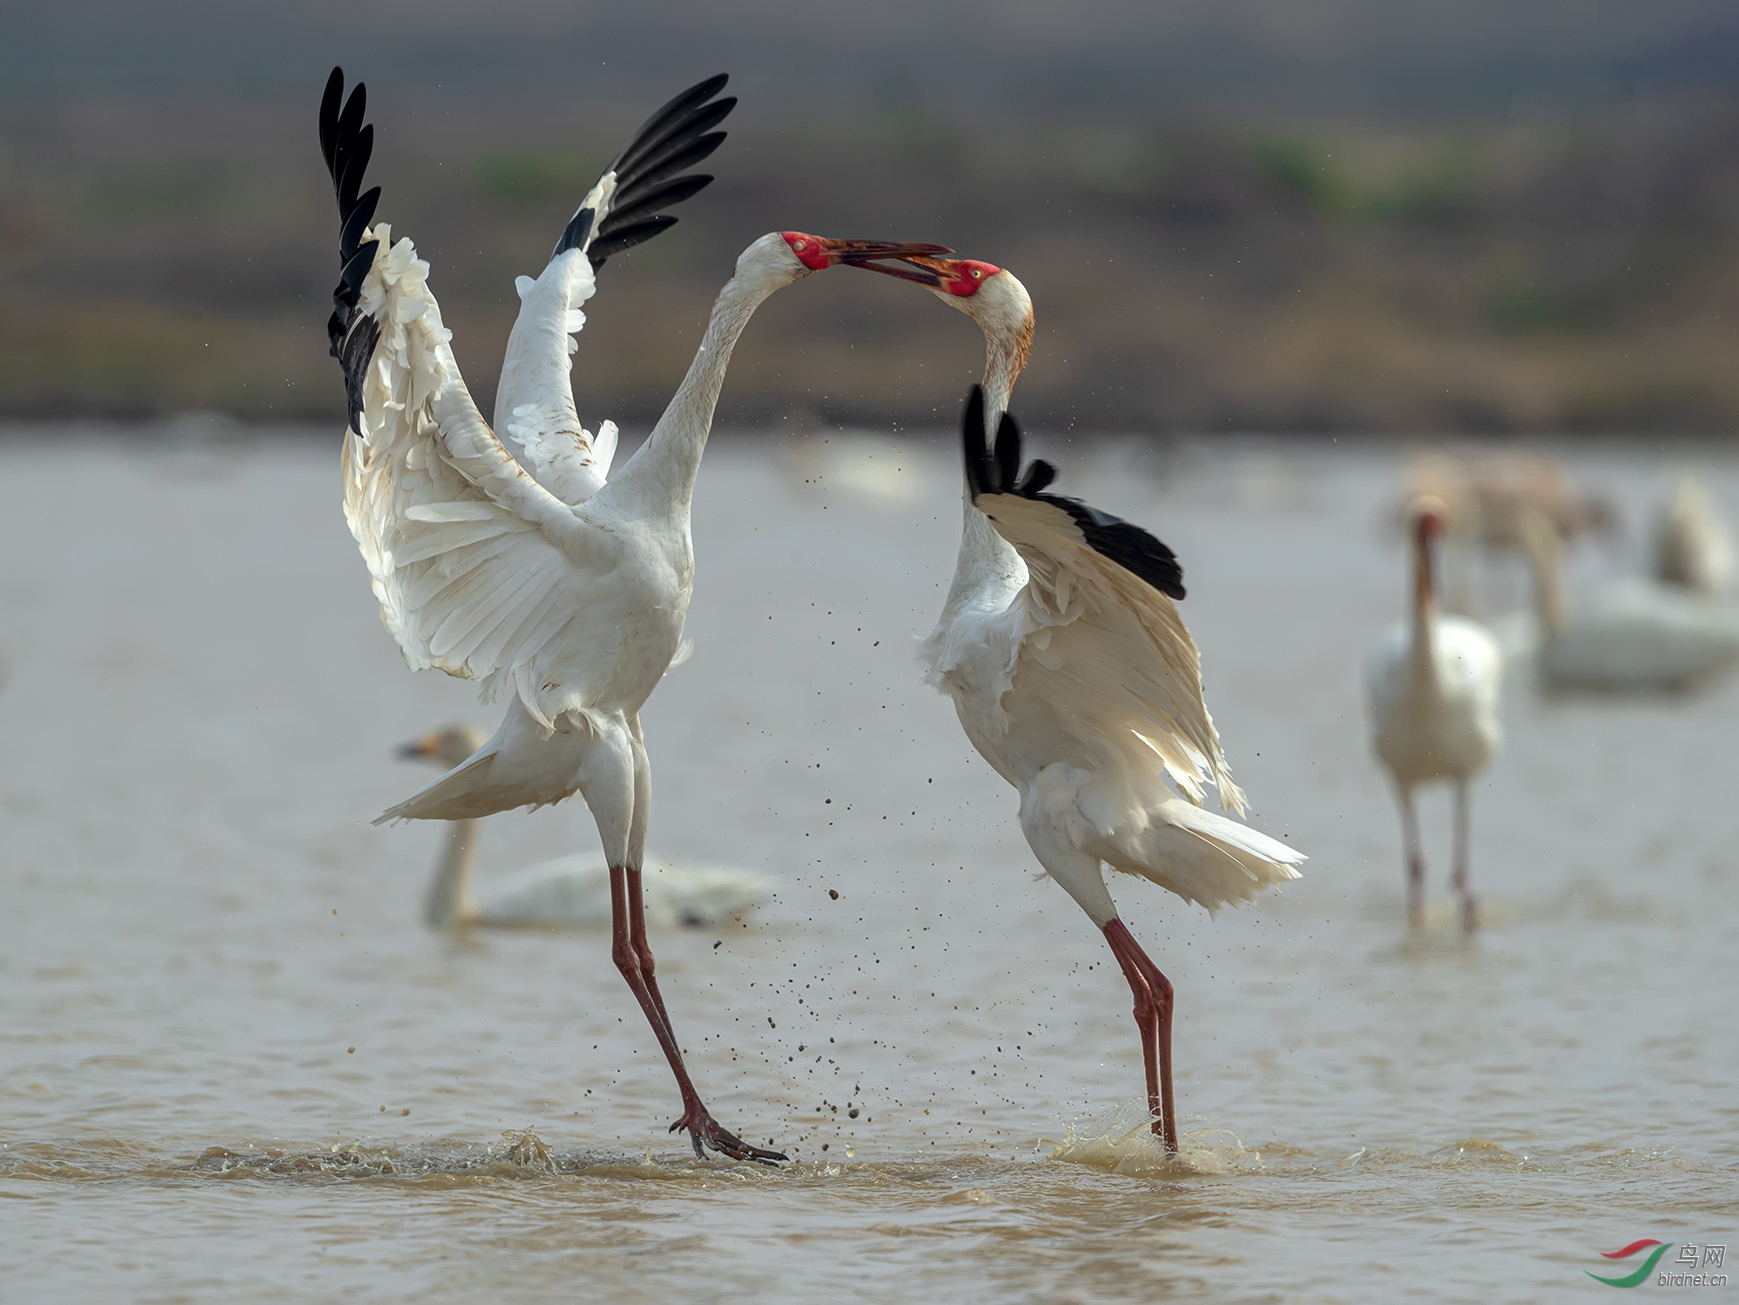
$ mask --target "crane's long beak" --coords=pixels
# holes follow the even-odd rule
[[[872,260],[887,259],[909,259],[953,253],[948,247],[929,243],[855,240],[835,240],[823,238],[819,242],[831,265],[843,264],[867,269],[928,285],[940,285],[940,279],[928,271],[914,271],[884,265]]]
[[[942,279],[934,267],[935,260],[926,256],[954,252],[939,246],[931,246],[901,255],[847,256],[840,260],[850,266],[862,268],[930,287],[941,287]],[[869,257],[895,257],[898,261],[892,265],[869,261]]]
[[[860,260],[870,259],[919,257],[949,254],[955,251],[947,247],[930,243],[835,239],[817,237],[821,249],[833,263],[846,262],[857,265]]]

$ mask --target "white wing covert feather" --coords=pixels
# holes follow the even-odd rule
[[[385,247],[364,280],[357,310],[378,325],[379,336],[362,385],[362,431],[347,432],[342,462],[345,516],[364,556],[385,623],[412,669],[437,668],[458,677],[483,681],[486,700],[512,679],[526,708],[547,729],[553,723],[544,701],[560,699],[560,685],[540,683],[533,673],[541,653],[578,609],[581,593],[612,553],[606,533],[585,522],[519,465],[485,425],[460,377],[438,306],[426,283],[428,267],[405,237],[394,243],[384,222],[368,233]]]
[[[1188,802],[1200,807],[1207,783],[1215,786],[1223,809],[1242,815],[1246,800],[1233,781],[1203,696],[1198,652],[1171,599],[1183,597],[1182,572],[1172,551],[1148,532],[1076,500],[1043,492],[1056,476],[1052,465],[1036,460],[1021,473],[1021,432],[1011,416],[1002,414],[993,450],[986,444],[983,389],[974,386],[963,421],[964,461],[970,502],[1021,558],[1027,573],[1024,584],[1007,599],[1003,613],[974,616],[967,607],[959,652],[932,641],[935,670],[945,679],[969,669],[958,653],[974,641],[1004,663],[989,689],[1006,725],[1006,706],[1018,698],[1030,713],[1044,712],[1095,757],[1100,776],[1114,776],[1149,803],[1164,800],[1151,776],[1154,756]],[[984,595],[994,607],[1013,577],[998,577]]]
[[[1242,815],[1246,798],[1232,779],[1201,688],[1199,654],[1171,598],[1091,547],[1070,514],[1050,500],[1009,494],[980,494],[975,500],[1004,539],[1019,551],[1030,575],[1008,609],[1012,635],[1006,691],[1057,705],[1057,715],[1082,743],[1100,752],[1103,765],[1135,779],[1157,755],[1178,791],[1194,805],[1202,806],[1205,784],[1215,786],[1223,809]]]
[[[560,500],[573,506],[592,496],[606,482],[617,441],[617,426],[609,420],[602,423],[595,435],[581,425],[571,387],[572,356],[578,349],[577,335],[587,322],[582,307],[596,292],[595,276],[582,248],[558,253],[535,280],[522,276],[515,281],[522,304],[509,340],[497,392],[494,425],[519,463]]]

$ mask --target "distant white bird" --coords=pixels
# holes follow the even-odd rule
[[[480,893],[472,883],[481,819],[452,820],[425,902],[425,921],[434,928],[449,929],[470,927],[586,929],[611,926],[613,916],[609,865],[597,856],[570,855],[531,866],[497,880]],[[774,886],[764,874],[728,866],[672,864],[648,853],[642,865],[645,919],[649,928],[697,927],[727,921],[766,900]],[[483,732],[462,724],[430,732],[401,749],[401,756],[434,761],[447,768],[462,762],[486,741]]]
[[[1710,495],[1693,475],[1681,474],[1672,492],[1656,517],[1654,541],[1654,575],[1660,582],[1710,597],[1725,592],[1731,585],[1736,558],[1732,533]]]
[[[685,1111],[671,1128],[734,1158],[774,1162],[784,1157],[743,1143],[712,1120],[689,1079],[657,985],[643,918],[641,875],[650,796],[650,773],[638,713],[678,649],[694,576],[689,510],[698,466],[732,349],[758,305],[776,291],[851,255],[876,257],[937,247],[827,240],[795,232],[768,234],[745,250],[715,304],[695,360],[648,440],[606,485],[615,431],[606,423],[595,440],[578,422],[567,371],[597,270],[607,257],[661,232],[676,220],[658,211],[697,192],[711,178],[675,175],[709,155],[724,137],[712,130],[735,101],[714,100],[726,78],[705,80],[658,110],[610,165],[567,225],[543,274],[518,282],[522,303],[504,364],[498,410],[506,441],[483,421],[459,373],[423,263],[409,242],[373,220],[379,189],[357,195],[373,143],[361,85],[340,108],[344,78],[334,69],[321,109],[321,141],[338,194],[342,272],[329,332],[346,381],[350,415],[342,466],[346,517],[370,571],[385,622],[410,665],[483,681],[485,701],[505,691],[511,703],[497,733],[458,767],[379,818],[465,819],[582,794],[595,817],[611,871],[615,961],[641,1005],[676,1076]]]
[[[1445,526],[1441,502],[1433,498],[1416,499],[1411,514],[1413,591],[1411,616],[1388,631],[1373,649],[1367,665],[1367,686],[1375,752],[1395,781],[1401,812],[1406,856],[1408,921],[1414,929],[1423,925],[1424,863],[1414,802],[1414,791],[1420,784],[1445,779],[1453,784],[1455,810],[1452,884],[1460,899],[1462,928],[1470,933],[1477,928],[1478,914],[1469,873],[1469,783],[1495,756],[1502,736],[1498,717],[1504,656],[1494,636],[1477,622],[1438,612],[1434,571],[1434,547]]]
[[[1683,588],[1634,579],[1621,580],[1570,601],[1562,574],[1561,542],[1557,533],[1540,514],[1530,514],[1523,523],[1534,577],[1536,620],[1533,652],[1539,677],[1547,687],[1621,692],[1688,689],[1739,663],[1739,609]]]

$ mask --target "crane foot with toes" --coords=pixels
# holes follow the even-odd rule
[[[783,1152],[768,1150],[749,1145],[725,1129],[697,1102],[680,1118],[672,1123],[668,1131],[675,1133],[679,1128],[688,1132],[697,1158],[704,1158],[703,1146],[738,1161],[752,1162],[773,1166],[789,1161]]]

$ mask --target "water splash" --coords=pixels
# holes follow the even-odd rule
[[[644,1167],[601,1156],[554,1152],[532,1129],[503,1131],[498,1142],[480,1144],[446,1144],[373,1147],[360,1143],[335,1143],[326,1148],[300,1149],[276,1148],[236,1151],[217,1144],[204,1149],[189,1167],[194,1172],[219,1176],[362,1178],[418,1178],[442,1176],[533,1177],[631,1169],[639,1173]]]
[[[1230,1130],[1209,1127],[1180,1134],[1180,1154],[1168,1155],[1152,1132],[1146,1104],[1137,1098],[1092,1119],[1074,1121],[1051,1150],[1050,1159],[1107,1170],[1116,1174],[1161,1177],[1183,1177],[1260,1171],[1264,1167],[1259,1151],[1245,1147]]]

